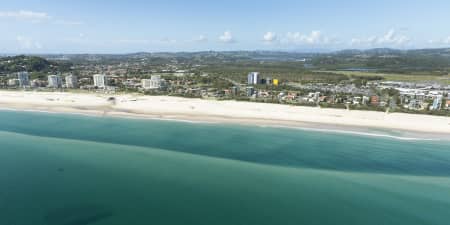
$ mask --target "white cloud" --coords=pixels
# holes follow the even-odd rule
[[[405,45],[409,43],[410,43],[411,39],[407,36],[402,34],[398,34],[398,32],[394,29],[390,29],[388,32],[381,36],[373,36],[366,38],[355,38],[351,39],[350,44],[353,46],[366,46],[371,47],[382,46],[380,47],[391,46],[396,47]]]
[[[84,43],[86,43],[90,41],[87,39],[85,34],[83,33],[79,33],[79,34],[72,37],[65,38],[62,40],[66,41],[79,44]]]
[[[41,43],[32,39],[32,38],[27,37],[19,35],[19,36],[16,37],[16,39],[18,43],[20,48],[23,49],[29,50],[34,49],[42,49],[43,47]]]
[[[157,39],[134,39],[130,38],[118,39],[102,41],[105,42],[116,44],[121,44],[140,45],[158,45],[165,44],[163,45],[180,43],[178,40],[169,38],[170,37],[163,37],[165,38]],[[79,39],[84,39],[80,37]]]
[[[84,23],[80,21],[73,21],[61,20],[57,20],[53,22],[54,24],[61,25],[66,25],[70,26],[83,25]]]
[[[39,22],[45,20],[51,19],[51,18],[47,13],[43,12],[37,12],[25,10],[21,10],[17,11],[4,11],[0,12],[0,18],[10,18],[20,20],[28,20],[34,22]]]
[[[286,36],[286,41],[289,43],[297,44],[318,45],[325,45],[330,44],[334,42],[333,39],[330,38],[324,35],[323,35],[321,31],[315,30],[317,31],[313,31],[309,34],[302,34],[299,32],[288,32]]]
[[[168,38],[169,37],[165,37],[161,39],[126,39],[110,40],[109,42],[117,44],[126,44],[139,45],[158,44],[173,44],[177,43],[177,40]]]
[[[148,44],[152,41],[144,39],[143,39],[120,39],[122,40],[113,41],[121,44]]]
[[[366,38],[352,38],[350,42],[350,43],[352,46],[359,45],[372,45],[376,44],[378,37],[374,36]]]
[[[196,42],[207,42],[208,40],[206,36],[202,35],[201,35],[195,39],[193,40]]]
[[[53,23],[53,24],[62,25],[68,25],[72,26],[76,25],[80,25],[84,24],[84,23],[80,21],[62,20],[64,19],[54,20],[48,13],[44,12],[37,12],[29,10],[20,10],[18,11],[0,11],[0,20],[1,18],[8,19],[13,19],[21,21],[28,21],[33,23],[37,23],[45,21],[49,21]]]
[[[450,35],[449,37],[436,41],[431,41],[434,43],[439,44],[443,44],[447,45],[450,44]]]
[[[220,41],[224,43],[234,43],[235,41],[235,40],[231,32],[229,31],[225,31],[219,38]]]
[[[379,38],[378,37],[377,43],[380,44],[388,44],[401,45],[405,44],[411,40],[407,37],[408,36],[397,34],[397,32],[393,29],[391,29],[383,36]]]
[[[446,45],[450,45],[450,35],[449,37],[438,40],[433,40],[433,39],[428,41],[429,44],[436,45],[441,45],[439,46]]]
[[[449,44],[450,44],[450,36],[448,37],[442,41],[444,42],[442,43]]]
[[[173,44],[177,42],[177,40],[166,37],[163,38],[159,41],[162,43],[169,44]]]
[[[271,32],[266,32],[263,36],[263,41],[267,43],[272,43],[278,40],[278,38],[276,34],[277,33]]]

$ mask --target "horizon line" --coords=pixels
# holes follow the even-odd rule
[[[271,52],[290,53],[309,54],[313,54],[336,53],[346,51],[360,51],[362,52],[374,50],[380,50],[403,51],[426,50],[450,50],[450,46],[448,47],[414,48],[410,48],[406,49],[385,47],[358,49],[360,48],[346,48],[334,50],[330,49],[302,50],[275,50],[277,49],[269,50],[257,50],[259,49],[251,50],[244,50],[246,49],[238,50],[209,50],[187,51],[142,51],[128,52],[118,53],[120,52],[112,53],[101,53],[101,50],[97,53],[89,53],[85,52],[73,53],[27,53],[0,53],[0,56],[9,56],[32,55],[127,55],[144,53],[147,54],[159,54],[164,53],[168,54],[187,53],[194,53],[215,52],[219,53],[224,52]]]

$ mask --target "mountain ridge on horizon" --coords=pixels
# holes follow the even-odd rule
[[[97,56],[108,55],[126,56],[139,55],[148,55],[171,54],[169,55],[178,54],[194,54],[217,53],[274,53],[297,54],[314,54],[318,55],[323,54],[395,54],[411,52],[431,52],[450,53],[450,46],[446,48],[415,48],[409,49],[387,48],[350,49],[352,48],[337,50],[241,50],[219,51],[214,50],[196,51],[154,51],[156,52],[148,51],[143,51],[124,53],[0,53],[0,57],[15,56],[23,55],[32,56],[53,56],[86,55]]]

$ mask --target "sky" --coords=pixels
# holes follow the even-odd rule
[[[375,1],[339,0],[231,0],[223,1],[199,0],[166,0],[162,1],[146,0],[18,0],[11,1],[0,0],[0,54],[43,53],[109,53],[201,51],[270,50],[315,52],[348,49],[393,48],[402,49],[450,47],[450,0],[379,0]]]

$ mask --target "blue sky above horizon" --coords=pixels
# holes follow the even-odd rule
[[[200,0],[185,1],[179,0],[154,1],[136,0],[121,1],[117,0],[79,0],[75,1],[63,0],[16,0],[3,2],[0,6],[0,53],[125,53],[145,51],[149,52],[166,51],[245,50],[327,51],[353,48],[362,49],[386,47],[404,49],[450,47],[450,12],[450,0],[432,0],[428,1],[416,0],[380,0],[371,2],[352,0],[317,0],[313,1],[293,0],[250,0],[246,1],[230,0],[223,2]]]

